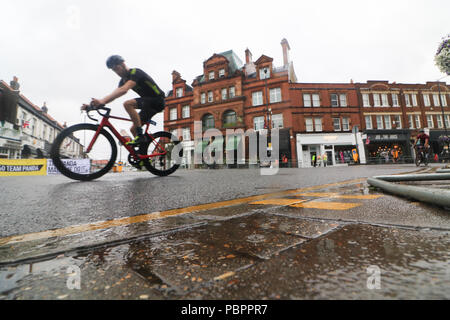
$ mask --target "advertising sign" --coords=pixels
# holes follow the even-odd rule
[[[47,175],[47,159],[0,159],[0,176],[16,176],[39,175]]]
[[[82,174],[86,174],[90,172],[90,159],[62,159],[62,161],[65,165],[67,167],[73,172]],[[53,161],[49,158],[47,161],[47,174],[50,175],[60,174],[59,170],[53,165]]]

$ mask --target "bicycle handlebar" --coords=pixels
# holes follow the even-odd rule
[[[111,109],[104,106],[106,105],[103,104],[98,106],[88,105],[84,110],[86,113],[89,119],[98,122],[98,120],[92,117],[90,114],[91,111],[97,111],[101,116],[105,116],[107,113],[108,115],[111,110]],[[106,114],[102,114],[99,110],[105,110],[107,111]]]

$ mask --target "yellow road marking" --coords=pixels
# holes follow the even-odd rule
[[[346,210],[361,206],[361,203],[351,203],[329,202],[325,202],[309,201],[311,202],[307,202],[295,204],[291,205],[291,207],[302,208],[311,208],[315,209],[332,210]]]
[[[274,199],[270,199],[259,201],[249,203],[252,205],[283,205],[285,206],[294,204],[306,201],[308,200],[290,199],[276,198]]]
[[[182,214],[214,209],[242,204],[246,204],[250,202],[289,195],[294,195],[300,193],[342,185],[357,183],[366,181],[366,178],[360,178],[346,181],[290,190],[237,199],[182,208],[169,210],[161,212],[155,212],[132,217],[128,217],[105,221],[91,223],[75,226],[71,226],[63,228],[39,232],[0,238],[0,246],[4,245],[24,242],[45,239],[53,237],[64,236],[90,231],[98,230],[144,222]]]
[[[302,193],[297,195],[300,195],[298,196],[311,197],[324,197],[331,198],[352,199],[357,199],[366,200],[377,199],[381,197],[383,197],[383,195],[344,195],[336,193]]]
[[[215,281],[218,281],[223,280],[227,278],[235,275],[235,272],[231,272],[233,271],[229,272],[228,272],[214,278]]]

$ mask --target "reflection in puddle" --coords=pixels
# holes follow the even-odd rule
[[[18,288],[22,287],[27,291],[27,279],[38,277],[41,278],[54,278],[55,280],[64,281],[67,279],[66,274],[70,266],[77,266],[81,265],[82,261],[71,257],[61,257],[56,259],[13,267],[0,268],[0,295],[4,295],[7,296]],[[8,297],[10,300],[14,296]]]

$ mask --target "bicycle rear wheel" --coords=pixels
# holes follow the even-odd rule
[[[415,163],[417,167],[419,167],[421,162],[420,154],[417,154],[415,159]]]
[[[424,154],[423,157],[423,162],[425,166],[428,166],[429,160],[428,162],[428,157],[429,155],[428,154]]]
[[[149,142],[140,147],[139,153],[148,155],[157,154],[163,154],[161,155],[152,157],[144,160],[144,165],[148,171],[159,176],[166,176],[171,174],[179,168],[183,154],[183,150],[179,140],[169,132],[165,132],[158,132],[152,135],[153,139],[150,137]]]
[[[72,126],[62,131],[57,137],[52,145],[51,156],[54,166],[64,175],[72,179],[84,181],[92,180],[100,177],[107,173],[114,165],[117,155],[117,148],[115,140],[106,130],[102,129],[95,140],[94,139],[99,125],[85,123]],[[87,152],[88,147],[92,143],[91,149]]]

